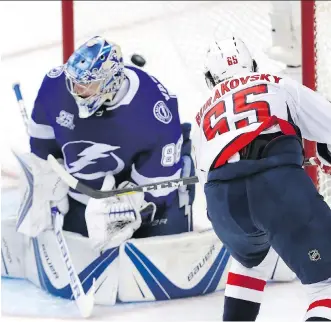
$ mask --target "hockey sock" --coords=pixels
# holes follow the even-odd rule
[[[223,319],[225,321],[255,321],[259,312],[260,306],[262,299],[264,289],[266,284],[265,280],[241,274],[237,274],[229,271],[227,283],[225,291],[225,295]]]
[[[310,304],[305,317],[307,322],[308,321],[331,321],[331,299],[325,298],[327,299],[322,299],[316,300]],[[320,283],[322,285],[320,286],[325,286],[326,283],[321,282],[315,284],[315,288],[316,290]],[[330,288],[325,288],[328,289]]]
[[[253,302],[239,299],[225,296],[224,305],[223,321],[255,321],[258,315],[260,308],[260,303]]]

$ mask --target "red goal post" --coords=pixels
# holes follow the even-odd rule
[[[63,52],[63,62],[66,62],[69,57],[74,50],[74,1],[72,0],[62,0],[62,30]]]
[[[301,23],[302,51],[302,83],[306,86],[316,91],[316,64],[315,41],[315,1],[313,0],[305,1],[301,0],[301,21],[305,23]],[[304,145],[306,156],[308,158],[316,155],[316,143],[311,141],[305,140]],[[317,171],[316,167],[311,167],[307,166],[305,170],[309,175],[314,182],[318,188],[318,180]]]
[[[301,0],[301,9],[302,49],[302,81],[304,85],[319,92],[327,99],[331,102],[331,30],[330,26],[331,12],[331,1],[309,1]],[[310,176],[328,204],[331,206],[331,177],[322,173],[317,167],[307,167],[306,171]],[[309,157],[316,155],[316,142],[304,141],[306,156]]]

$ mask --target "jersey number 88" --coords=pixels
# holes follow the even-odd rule
[[[173,143],[165,145],[162,150],[162,157],[161,162],[162,166],[166,167],[170,167],[179,162],[181,155],[181,150],[183,142],[183,137],[182,135],[176,144]]]

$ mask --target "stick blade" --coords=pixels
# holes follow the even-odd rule
[[[93,279],[93,282],[91,287],[87,294],[80,297],[76,302],[82,317],[84,318],[88,318],[92,315],[94,306],[95,283],[95,279]]]

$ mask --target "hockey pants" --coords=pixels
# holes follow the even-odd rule
[[[302,167],[303,160],[301,143],[295,136],[283,136],[274,140],[265,147],[260,160],[241,160],[235,163],[228,163],[221,167],[209,172],[208,180],[204,188],[207,200],[207,211],[215,232],[228,249],[233,257],[246,267],[250,268],[259,265],[265,257],[271,245],[289,267],[294,271],[303,284],[310,284],[325,280],[331,277],[331,210],[316,189],[313,183]]]

